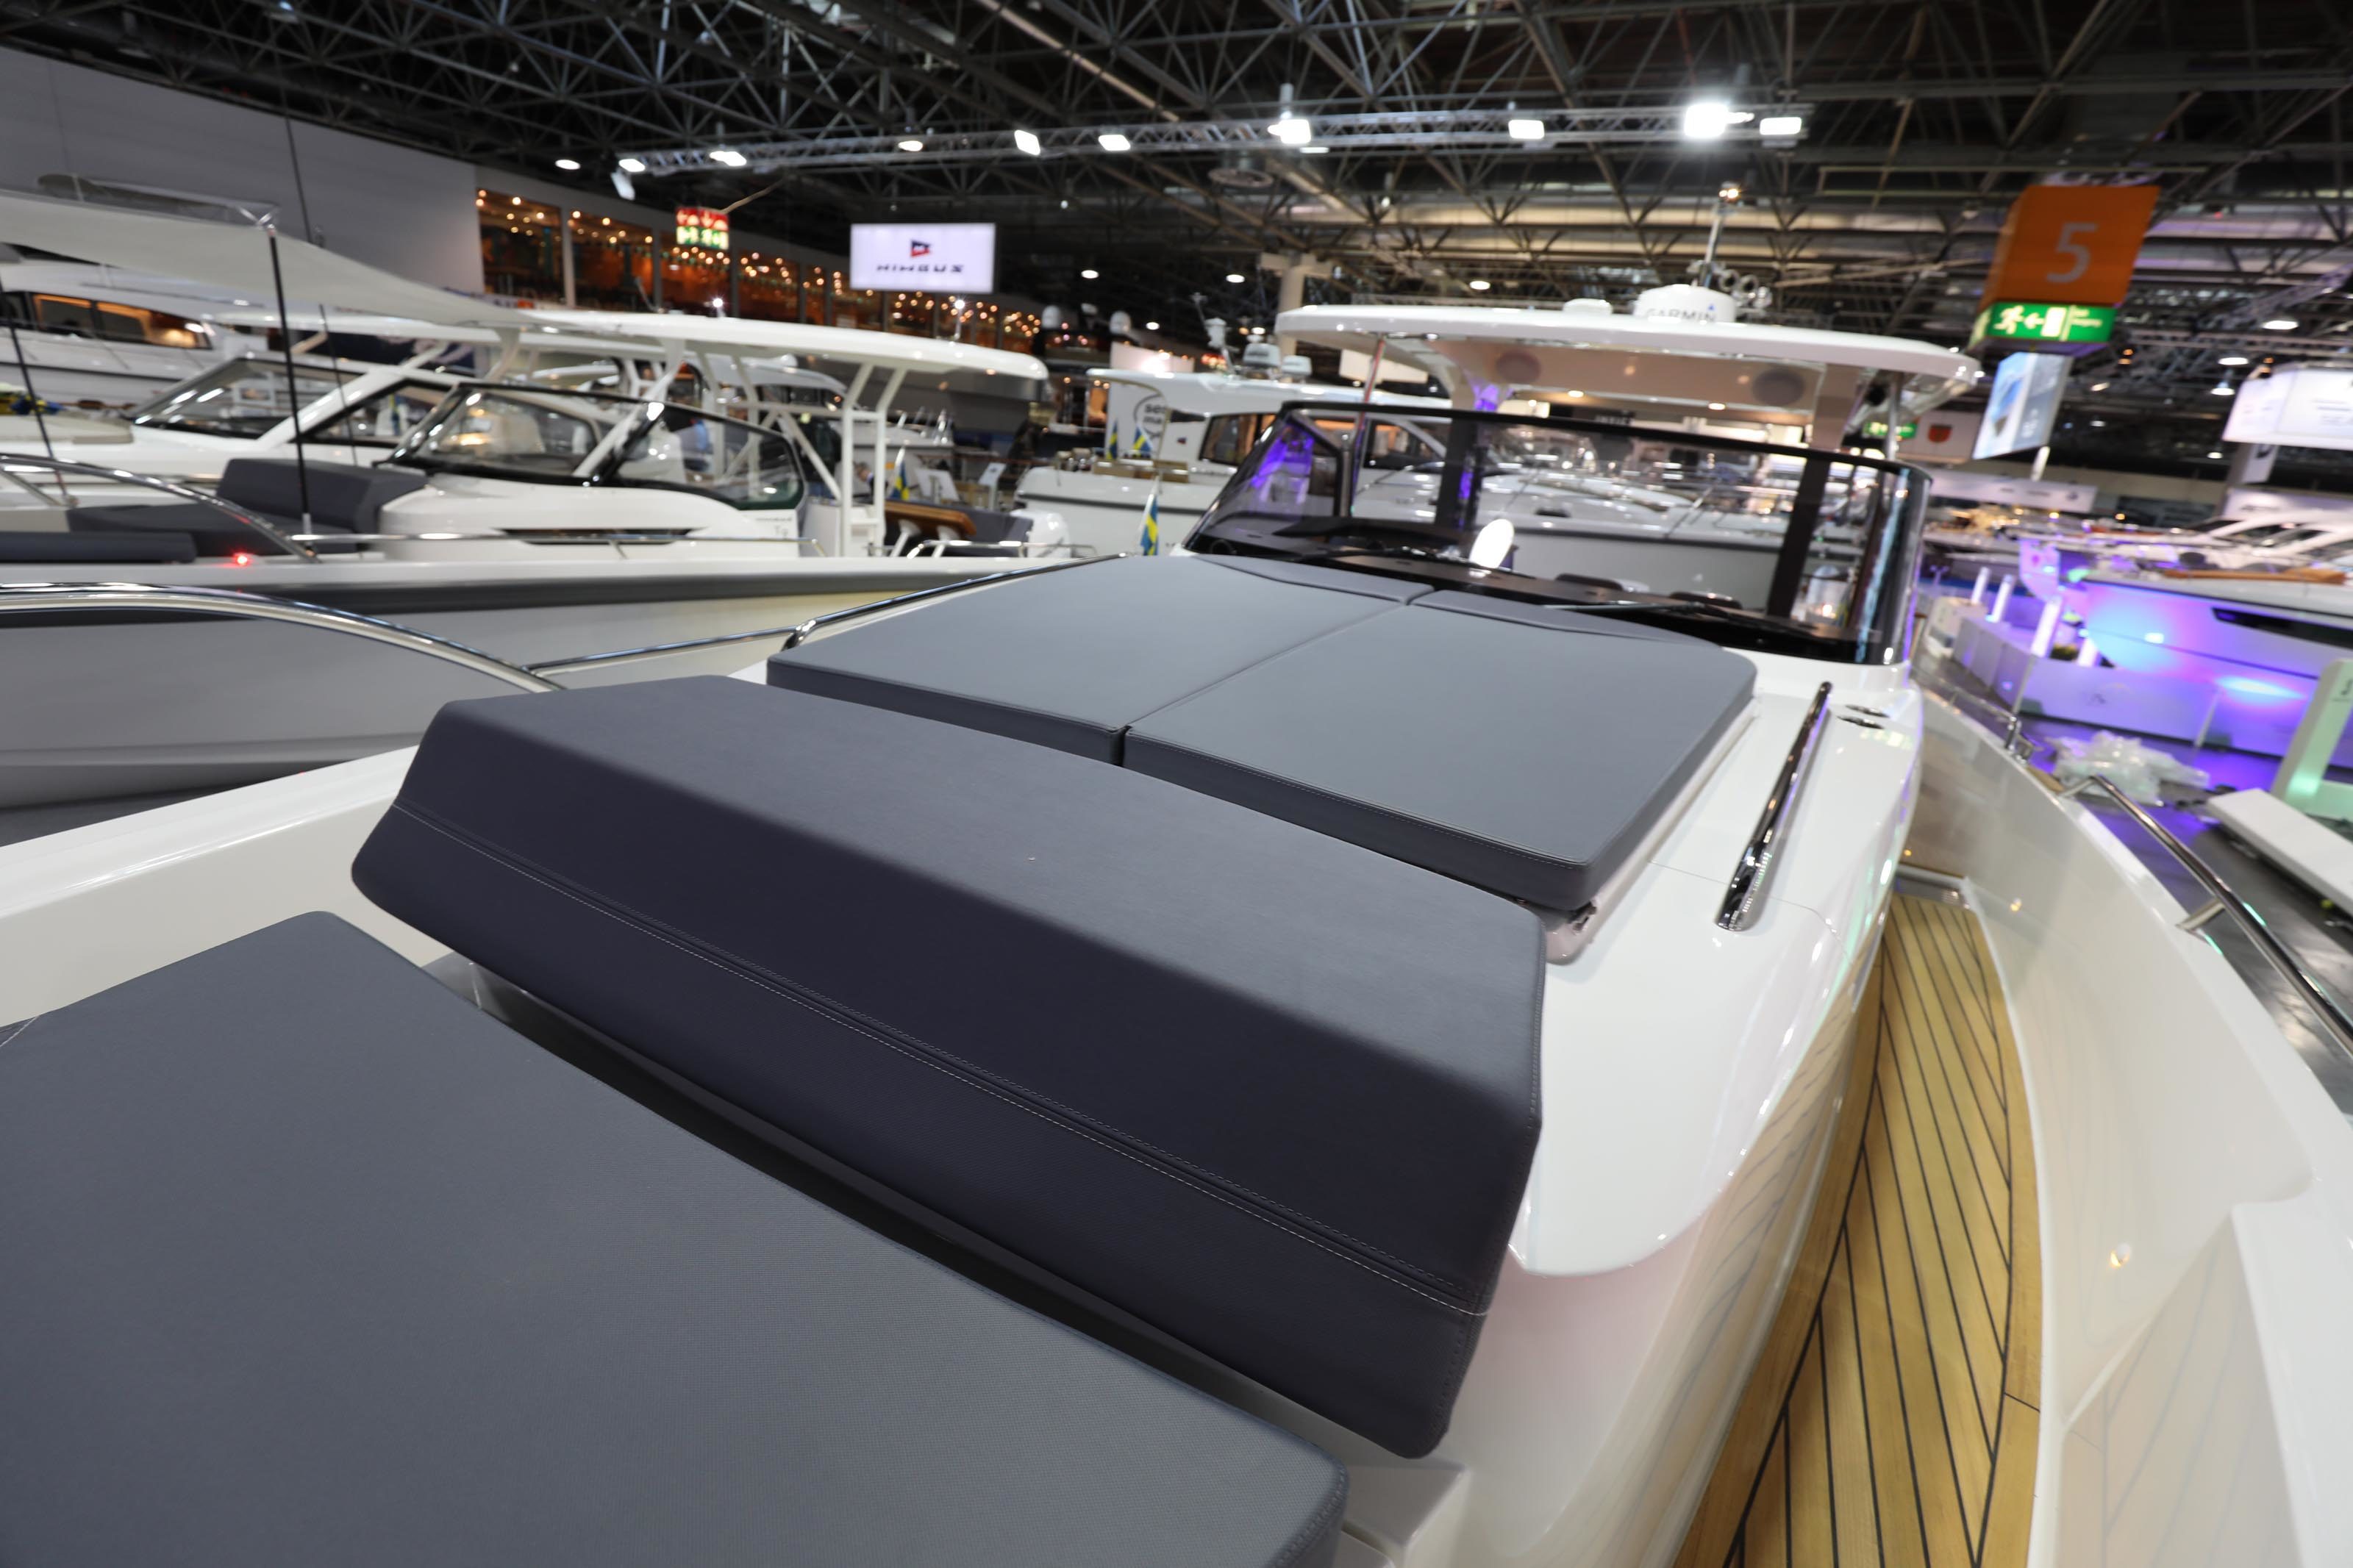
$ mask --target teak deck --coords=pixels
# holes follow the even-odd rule
[[[2041,1306],[2035,1176],[2016,1048],[1992,963],[1973,914],[1953,903],[1902,894],[1893,898],[1883,951],[1864,999],[1852,1079],[1834,1130],[1820,1195],[1788,1289],[1675,1568],[1858,1568],[1884,1563],[1935,1568],[2016,1568],[2025,1561],[2037,1445]]]

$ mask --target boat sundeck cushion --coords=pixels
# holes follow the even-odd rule
[[[427,481],[422,474],[389,468],[311,460],[301,465],[290,458],[237,458],[226,464],[216,491],[224,500],[275,518],[301,518],[306,481],[311,519],[320,526],[362,533],[375,532],[384,503],[423,488]]]
[[[941,600],[913,615],[816,640],[770,659],[769,683],[970,726],[1106,761],[1117,761],[1122,732],[1134,720],[1267,656],[1385,609],[1383,601],[1356,593],[1310,590],[1190,558],[1141,558],[1108,560]]]
[[[1678,632],[1305,563],[1183,556],[1122,560],[1003,584],[820,638],[769,660],[770,682],[933,716],[1113,761],[1515,898],[1561,910],[1583,908],[1623,865],[1749,701],[1755,672],[1748,660]]]
[[[1747,661],[1695,639],[1652,640],[1585,630],[1565,617],[1553,627],[1428,609],[1421,603],[1273,656],[1209,689],[1138,721],[1125,737],[1125,765],[1545,907],[1573,910],[1589,903],[1678,797],[1683,785],[1749,701],[1755,671]]]
[[[506,1029],[346,924],[311,914],[211,950],[0,1036],[0,1560],[29,1563],[296,1564],[834,1565],[1106,1563],[1250,1568],[1330,1563],[1345,1493],[1342,1468],[1315,1448],[979,1287],[723,1152]]]
[[[1227,802],[1051,749],[877,708],[708,677],[445,706],[353,875],[384,909],[749,1116],[1089,1295],[1402,1454],[1426,1453],[1441,1436],[1516,1215],[1537,1133],[1536,1043],[1543,966],[1537,918],[1509,901]]]
[[[197,559],[195,542],[186,532],[157,531],[114,535],[50,530],[0,531],[0,563],[186,563]]]

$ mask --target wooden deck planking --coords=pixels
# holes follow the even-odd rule
[[[1892,900],[1883,947],[1864,999],[1856,1052],[1819,1201],[1785,1300],[1681,1552],[1676,1568],[2021,1568],[2031,1519],[2039,1415],[2040,1266],[2031,1144],[2014,1039],[1982,936],[1968,910],[1942,900],[1900,895]]]

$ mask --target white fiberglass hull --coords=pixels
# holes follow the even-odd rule
[[[1066,526],[1070,542],[1103,555],[1139,552],[1146,507],[1157,490],[1159,538],[1163,553],[1180,544],[1223,489],[1227,476],[1184,483],[1156,484],[1153,479],[1039,467],[1024,475],[1017,493],[1019,506],[1031,512],[1058,515]]]
[[[237,784],[409,744],[444,701],[512,689],[503,682],[428,657],[309,626],[157,612],[64,612],[0,615],[0,807]],[[794,560],[783,551],[766,563],[619,561],[353,563],[13,568],[17,580],[142,583],[259,591],[397,623],[521,664],[791,626],[832,610],[1009,567],[1007,560]],[[769,643],[746,643],[653,658],[561,678],[572,686],[725,671],[773,649]]]

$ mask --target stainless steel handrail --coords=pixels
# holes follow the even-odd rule
[[[2221,913],[2232,913],[2269,962],[2295,987],[2320,1016],[2341,1051],[2353,1058],[2353,1015],[2272,931],[2267,922],[2200,856],[2105,775],[2094,773],[2060,791],[2061,798],[2071,799],[2095,786],[2172,855],[2209,893],[2209,902],[2181,921],[2182,930],[2197,931]]]
[[[676,653],[781,637],[783,649],[792,648],[818,628],[922,600],[1013,578],[1036,575],[1118,556],[1086,556],[1040,566],[1009,570],[961,580],[846,608],[789,626],[778,626],[536,663],[526,668],[535,675],[558,674]]]
[[[806,544],[825,555],[823,543],[812,536],[739,535],[692,533],[638,533],[537,530],[461,531],[438,530],[408,533],[299,532],[286,536],[293,542],[321,543],[406,543],[460,542],[501,542],[539,545],[670,544],[684,542]]]
[[[0,614],[49,611],[155,610],[294,624],[350,636],[442,660],[529,692],[556,691],[563,689],[534,672],[455,641],[354,613],[236,590],[146,585],[141,584],[0,584]]]
[[[1818,686],[1797,736],[1784,760],[1755,829],[1732,876],[1715,923],[1723,930],[1738,932],[1751,928],[1756,921],[1802,785],[1803,776],[1825,726],[1832,684],[1826,681]]]
[[[1112,554],[1077,557],[1047,564],[991,574],[846,608],[812,618],[791,629],[782,645],[782,651],[796,648],[818,631],[851,620],[950,594],[987,585],[1018,577],[1030,577],[1127,557],[1124,552]]]
[[[288,534],[270,522],[216,495],[150,475],[41,456],[12,452],[0,456],[0,469],[28,466],[71,475],[101,479],[146,487],[185,500],[209,506],[244,525],[283,552],[315,561],[319,552],[302,540],[313,536]]]

